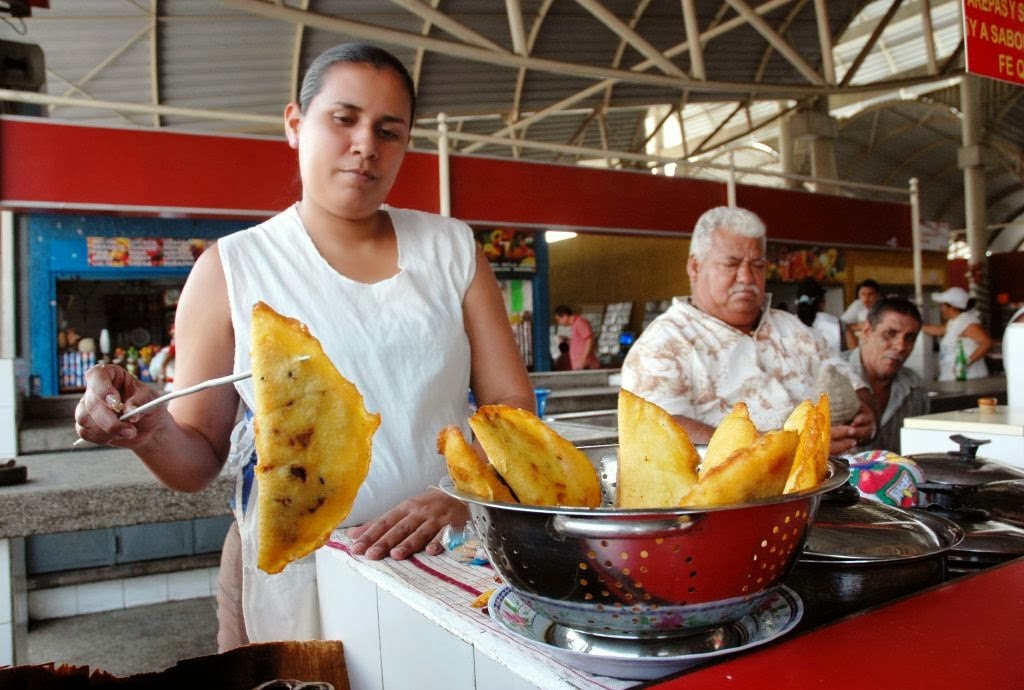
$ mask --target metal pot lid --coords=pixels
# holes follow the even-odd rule
[[[933,505],[925,508],[912,508],[911,512],[920,515],[943,517],[957,524],[965,533],[963,540],[948,552],[949,557],[971,555],[983,557],[987,554],[1001,555],[1013,558],[1024,554],[1024,526],[1018,526],[1005,522],[995,520],[988,511],[980,509],[961,506],[957,508],[949,508]]]
[[[975,524],[972,529],[965,526],[965,539],[950,553],[991,554],[996,554],[1016,557],[1024,555],[1024,529],[1009,524],[996,521]]]
[[[972,490],[964,493],[961,497],[961,503],[964,507],[986,510],[993,519],[1019,526],[1024,527],[1024,480],[1017,479],[992,482],[976,487]]]
[[[852,563],[858,562],[869,563],[925,558],[942,552],[963,538],[963,531],[951,521],[939,517],[915,515],[905,510],[862,498],[854,502],[829,500],[822,499],[816,518],[808,530],[802,560],[813,562]]]
[[[958,434],[949,437],[960,448],[943,453],[927,453],[913,454],[905,456],[919,466],[927,482],[952,485],[973,486],[985,483],[1013,479],[1024,479],[1024,472],[1008,465],[995,461],[977,457],[978,448],[991,441],[971,438]]]

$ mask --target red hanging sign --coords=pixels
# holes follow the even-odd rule
[[[966,66],[968,72],[1017,84],[1024,85],[1024,0],[963,0],[964,31],[966,50]]]

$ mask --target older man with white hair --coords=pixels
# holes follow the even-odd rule
[[[803,400],[815,397],[815,385],[822,367],[831,366],[856,389],[859,406],[852,420],[834,420],[831,453],[842,453],[873,438],[876,425],[866,384],[853,373],[848,363],[831,351],[823,338],[787,312],[770,308],[770,296],[765,293],[766,255],[766,228],[756,214],[742,208],[718,207],[705,212],[695,225],[687,265],[692,291],[691,297],[675,297],[669,310],[656,319],[638,338],[622,365],[622,387],[658,405],[674,416],[695,443],[705,443],[735,402],[745,402],[755,425],[762,431],[781,428],[788,415]]]

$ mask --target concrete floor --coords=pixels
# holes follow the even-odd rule
[[[65,663],[106,671],[116,676],[127,676],[139,673],[160,671],[173,666],[178,660],[216,653],[217,620],[215,599],[211,597],[187,600],[72,617],[30,622],[28,645],[28,665],[52,662]]]

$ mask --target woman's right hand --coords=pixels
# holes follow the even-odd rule
[[[76,431],[81,438],[92,443],[134,449],[144,444],[159,425],[162,416],[168,414],[164,405],[148,411],[139,417],[120,421],[119,417],[158,396],[155,392],[120,366],[109,364],[99,364],[86,371],[86,390],[75,410]]]

